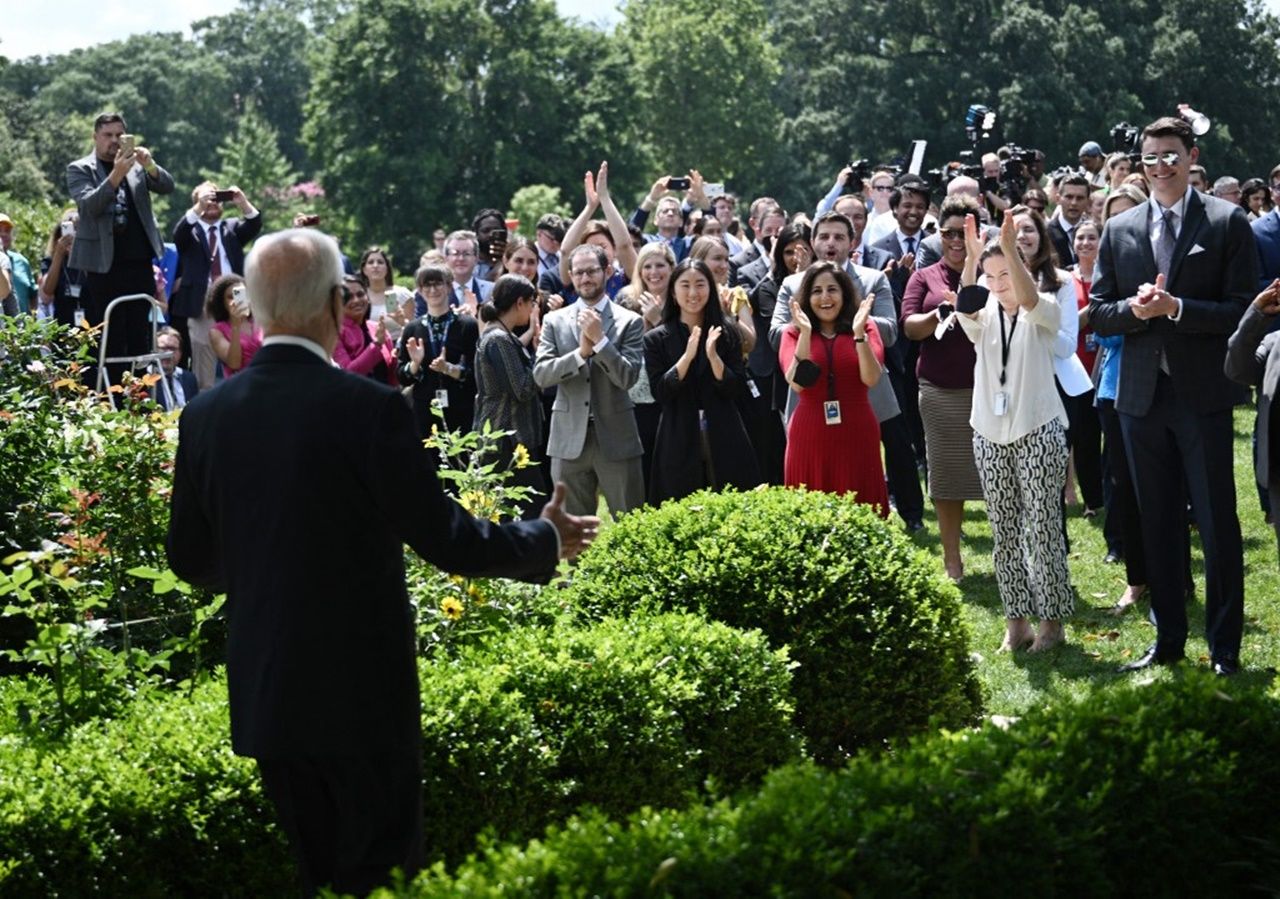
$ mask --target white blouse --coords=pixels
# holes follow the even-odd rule
[[[1057,418],[1066,427],[1067,417],[1055,383],[1054,346],[1061,323],[1060,306],[1052,294],[1040,292],[1038,304],[1031,310],[1022,309],[1012,318],[1004,316],[1005,334],[1009,347],[1008,367],[1002,366],[1002,346],[999,303],[994,294],[989,295],[986,304],[972,320],[966,315],[957,315],[961,327],[975,346],[976,356],[971,427],[988,440],[1001,444],[1010,444]],[[996,415],[996,394],[1007,393],[1007,407],[1002,415]],[[1005,385],[999,384],[1002,367],[1006,370]]]

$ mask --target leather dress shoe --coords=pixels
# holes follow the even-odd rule
[[[904,523],[907,531],[913,533],[921,531],[924,527],[922,520],[918,518],[914,518],[912,519],[906,519]]]
[[[1139,671],[1159,665],[1172,665],[1182,661],[1185,655],[1179,654],[1175,656],[1162,654],[1158,651],[1157,646],[1153,644],[1139,658],[1120,666],[1118,670],[1122,673]]]
[[[1120,555],[1113,551],[1108,550],[1103,560],[1104,564],[1117,564],[1123,561]]]
[[[1224,677],[1230,677],[1236,675],[1239,670],[1239,663],[1235,658],[1229,657],[1223,657],[1213,662],[1212,669],[1215,676]]]

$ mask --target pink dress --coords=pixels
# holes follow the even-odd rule
[[[232,368],[224,362],[222,366],[225,376],[231,376],[247,367],[262,344],[263,334],[251,320],[247,320],[241,325],[240,340],[242,363],[239,368]],[[212,326],[230,342],[232,330],[231,322],[214,322]]]

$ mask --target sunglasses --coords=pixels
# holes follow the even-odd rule
[[[1159,163],[1163,163],[1168,166],[1176,166],[1183,156],[1179,153],[1174,151],[1166,151],[1162,153],[1145,153],[1141,155],[1140,160],[1143,165],[1149,167],[1153,167]]]
[[[963,229],[944,229],[939,232],[943,239],[952,240],[962,239],[964,237],[964,233]]]

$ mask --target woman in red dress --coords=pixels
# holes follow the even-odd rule
[[[842,494],[851,491],[859,502],[875,506],[883,517],[889,516],[888,497],[880,451],[879,427],[867,397],[867,388],[878,383],[883,367],[883,347],[874,323],[869,318],[872,299],[862,300],[855,282],[834,263],[818,263],[807,270],[797,298],[792,300],[792,323],[783,333],[779,355],[788,382],[800,397],[789,424],[784,469],[784,484]]]

